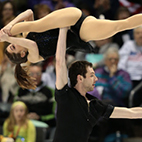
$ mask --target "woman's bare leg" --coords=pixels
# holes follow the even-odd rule
[[[109,20],[96,19],[96,18],[92,16],[88,16],[84,21],[82,24],[80,31],[80,35],[81,39],[85,41],[96,40],[101,40],[110,37],[119,32],[125,30],[132,29],[138,26],[142,25],[142,14],[138,14],[133,16],[132,16],[124,20],[117,20],[113,21]]]
[[[11,30],[11,34],[14,35],[24,32],[42,32],[48,30],[57,28],[68,27],[74,25],[78,20],[81,16],[82,13],[81,12],[79,9],[71,7],[72,8],[66,8],[59,10],[57,10],[53,12],[50,14],[49,14],[41,19],[35,21],[29,22],[22,22],[14,25]]]

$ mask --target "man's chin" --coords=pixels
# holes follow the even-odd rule
[[[87,92],[90,92],[94,90],[94,88],[89,88],[91,89]]]

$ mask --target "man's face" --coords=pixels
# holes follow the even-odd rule
[[[108,54],[108,55],[105,60],[105,64],[108,68],[109,69],[113,66],[115,65],[117,67],[118,66],[119,58],[118,54],[116,53],[112,53]]]
[[[35,85],[37,85],[38,86],[41,82],[42,68],[38,66],[30,66],[29,69],[30,73],[30,77],[31,76],[35,78]]]
[[[134,31],[134,38],[138,46],[142,46],[142,27],[138,27],[140,28],[136,28]]]
[[[87,67],[87,69],[86,78],[83,77],[83,88],[87,91],[85,92],[93,91],[95,86],[95,84],[98,79],[95,75],[95,73],[92,67]]]

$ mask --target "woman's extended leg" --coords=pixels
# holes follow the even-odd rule
[[[84,21],[82,24],[80,31],[80,35],[81,39],[85,41],[96,40],[101,40],[110,37],[119,32],[125,30],[132,29],[138,26],[142,25],[142,14],[137,14],[135,15],[130,17],[124,20],[117,20],[113,21],[109,20],[96,19],[96,18],[92,16],[88,16]]]
[[[66,8],[59,10],[57,10],[49,14],[41,19],[35,21],[29,22],[23,22],[15,24],[12,28],[10,32],[11,32],[12,35],[14,35],[24,32],[42,32],[48,30],[57,28],[68,27],[74,25],[78,20],[81,16],[82,13],[81,12],[79,9],[71,7],[72,8]]]

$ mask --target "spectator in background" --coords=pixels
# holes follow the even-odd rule
[[[132,85],[129,74],[125,71],[124,70],[120,70],[118,69],[119,55],[118,50],[113,48],[110,48],[110,50],[109,48],[105,54],[104,58],[105,66],[97,69],[95,70],[97,78],[99,79],[96,84],[95,83],[96,88],[101,96],[102,100],[106,100],[105,101],[110,103],[115,106],[121,106],[126,107],[127,105],[127,103],[125,101],[126,97],[127,99],[131,90]]]
[[[82,2],[82,3],[79,4],[78,7],[83,13],[87,16],[91,15],[91,11],[89,7],[89,6]]]
[[[42,18],[47,15],[51,12],[51,10],[48,5],[44,4],[38,4],[34,6],[35,19],[39,19]]]
[[[142,6],[141,5],[142,1],[140,0],[119,0],[120,5],[128,8],[132,15],[133,14],[137,14],[142,12]]]
[[[142,26],[140,26],[134,29],[134,40],[127,41],[122,47],[120,50],[120,57],[119,68],[123,69],[129,73],[133,84],[133,88],[135,87],[141,82],[142,78]],[[141,89],[135,94],[134,101],[134,106],[139,106],[142,102],[142,89]]]
[[[41,81],[42,71],[42,66],[41,61],[40,63],[32,64],[30,65],[29,70],[31,76],[35,78],[35,82],[37,87],[35,90],[30,89],[30,90],[19,88],[17,94],[16,98],[14,99],[16,100],[24,102],[27,106],[29,111],[28,117],[29,119],[33,119],[37,120],[42,121],[48,124],[50,128],[55,127],[55,113],[54,115],[55,107],[55,103],[53,95],[54,94],[54,90],[49,88],[50,87],[45,86],[43,82]]]
[[[28,7],[32,9],[34,8],[34,5],[41,4],[45,4],[49,6],[51,10],[52,11],[63,8],[68,7],[74,7],[74,4],[69,1],[71,0],[28,0]]]
[[[94,6],[93,4],[94,10],[94,15],[96,18],[100,18],[101,15],[104,15],[105,19],[109,19],[114,20],[114,17],[117,10],[119,6],[119,1],[117,0],[94,0]]]
[[[15,18],[16,12],[15,4],[11,1],[3,1],[5,2],[1,2],[0,5],[0,29],[4,26],[8,24],[9,22]],[[2,43],[0,43],[0,65],[3,59],[3,54],[4,44]]]
[[[86,54],[86,58],[90,63],[91,61],[91,59],[94,67],[95,68],[97,68],[104,65],[104,62],[102,58],[101,60],[101,57],[103,58],[103,54],[105,54],[110,47],[112,47],[118,49],[119,49],[119,46],[115,43],[112,42],[112,38],[107,38],[107,39],[95,41],[94,48],[95,55],[94,53],[88,54]],[[98,54],[101,56],[100,58],[100,60],[96,61],[96,58],[97,60],[96,53],[98,57]]]
[[[28,142],[35,142],[36,135],[36,131],[34,126],[32,122],[27,118],[28,110],[26,106],[23,102],[17,101],[19,102],[16,102],[12,104],[10,114],[8,119],[4,122],[3,129],[3,134],[5,137],[9,137],[13,138],[15,142],[19,142],[23,141]]]
[[[128,1],[140,4],[142,5],[142,0],[128,0]]]
[[[127,41],[132,39],[132,30],[126,30],[121,32],[120,32],[114,35],[113,38],[113,42],[117,43],[119,46],[119,47],[123,47],[121,46]],[[116,14],[116,20],[122,20],[127,18],[131,16],[131,15],[129,11],[126,7],[119,7]]]
[[[52,4],[54,8],[54,10],[60,9],[68,7],[74,7],[75,5],[74,4],[69,1],[71,0],[52,0]]]
[[[101,40],[95,41],[95,52],[100,54],[104,54],[110,47],[115,47],[113,48],[119,49],[119,46],[115,43],[112,42],[112,38],[111,37],[103,40]]]
[[[18,14],[28,9],[28,7],[27,0],[10,0],[13,1],[14,5],[15,3],[16,9],[16,10]]]
[[[6,1],[2,2],[2,4],[0,14],[0,18],[1,16],[0,21],[0,29],[6,25],[15,18],[16,12],[15,4],[11,1]]]
[[[4,57],[2,60],[2,63],[0,65],[0,84],[2,96],[2,102],[12,103],[14,98],[14,96],[16,92],[16,91],[18,88],[19,87],[14,76],[13,77],[14,71],[14,64],[10,62],[8,58],[3,53]],[[6,42],[4,46],[5,46],[6,48],[7,44]]]
[[[4,57],[4,51],[3,53],[4,49],[4,43],[2,42],[0,42],[0,66]]]
[[[56,76],[55,69],[55,57],[52,62],[53,64],[46,67],[46,71],[43,73],[42,74],[42,80],[46,86],[47,86],[53,89],[54,91],[55,89]]]

